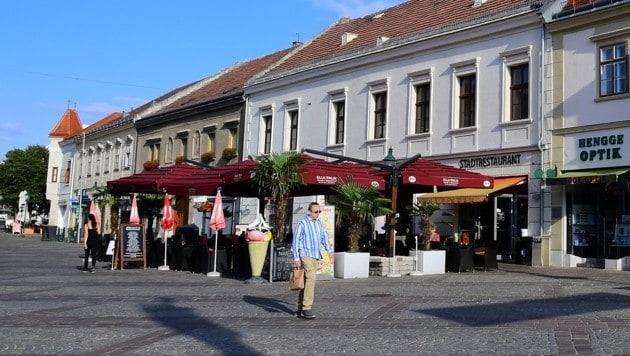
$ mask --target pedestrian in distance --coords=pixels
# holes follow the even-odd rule
[[[89,271],[93,274],[95,271],[97,255],[97,252],[99,248],[100,240],[100,224],[97,220],[94,214],[88,214],[88,217],[84,225],[84,263],[83,272],[88,272],[88,261],[91,256],[91,268]]]
[[[319,261],[323,258],[320,247],[322,245],[327,252],[331,263],[334,261],[333,250],[330,244],[328,235],[322,223],[319,219],[321,209],[318,203],[313,202],[309,204],[307,215],[298,222],[294,235],[291,249],[295,267],[304,269],[305,280],[304,285],[304,289],[300,290],[298,298],[296,316],[307,319],[311,319],[315,317],[312,311],[312,306],[314,301],[316,274],[319,265]]]

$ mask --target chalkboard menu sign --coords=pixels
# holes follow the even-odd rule
[[[145,242],[145,237],[142,224],[120,224],[120,244],[119,248],[120,254],[121,269],[123,269],[125,261],[142,261],[146,269]]]

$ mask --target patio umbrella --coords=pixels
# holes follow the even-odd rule
[[[93,214],[95,217],[97,224],[101,223],[100,222],[100,212],[97,206],[94,201],[93,199],[90,204],[89,210],[89,214]]]
[[[167,180],[180,179],[204,172],[204,168],[184,163],[179,163],[174,165],[162,167],[137,173],[133,175],[120,178],[113,180],[107,182],[108,191],[115,193],[148,193],[159,194],[164,190],[163,182]]]
[[[140,219],[138,210],[137,201],[137,199],[135,193],[132,200],[131,209],[131,210],[129,222],[132,224],[138,224],[140,223]]]
[[[157,268],[160,270],[169,270],[169,266],[167,264],[167,230],[170,230],[173,226],[172,208],[170,202],[169,195],[165,194],[164,198],[164,202],[163,215],[160,226],[164,231],[164,265]]]
[[[214,276],[216,277],[221,275],[216,270],[216,263],[218,255],[218,231],[226,227],[225,220],[223,210],[222,198],[220,189],[218,189],[213,208],[211,218],[209,223],[209,227],[215,232],[214,261],[214,265],[213,272],[206,273],[209,276]]]
[[[165,194],[164,197],[164,207],[163,216],[161,221],[161,225],[162,229],[167,230],[171,229],[173,226],[172,208],[170,204],[169,194]]]

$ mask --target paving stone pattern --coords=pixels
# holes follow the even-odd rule
[[[252,285],[231,276],[213,277],[193,273],[128,267],[112,271],[108,263],[98,262],[96,274],[82,273],[81,245],[0,233],[0,355],[177,355],[184,354],[225,355],[515,355],[630,355],[630,272],[580,268],[549,268],[499,264],[499,271],[450,273],[430,276],[372,277],[366,279],[318,281],[314,309],[317,319],[305,320],[292,316],[297,293],[288,290],[287,281]]]

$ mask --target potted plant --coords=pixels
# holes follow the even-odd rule
[[[274,238],[274,242],[283,242],[285,237],[285,222],[287,214],[286,210],[288,202],[294,190],[303,184],[302,173],[300,167],[305,161],[299,153],[295,152],[285,152],[277,154],[273,154],[261,157],[255,169],[252,181],[259,189],[260,196],[270,196],[275,204],[275,219],[272,226]]]
[[[144,170],[150,170],[155,169],[159,167],[159,160],[149,160],[145,162],[144,161],[143,166]]]
[[[300,153],[294,152],[285,152],[261,157],[259,157],[252,181],[258,188],[260,196],[271,197],[275,205],[275,218],[272,224],[273,239],[274,243],[272,253],[279,249],[287,247],[285,243],[285,223],[287,215],[287,204],[292,195],[294,190],[303,184],[302,172],[300,166],[306,162]],[[274,270],[278,276],[288,276],[291,268],[290,264],[281,263],[277,258]]]
[[[222,154],[222,158],[227,161],[237,157],[237,155],[236,148],[231,147],[227,147],[223,150]]]
[[[182,163],[186,161],[187,157],[184,155],[176,157],[175,162],[176,163]]]
[[[214,151],[209,151],[201,155],[200,159],[202,163],[208,164],[212,162],[216,159],[216,155],[215,155]]]
[[[363,224],[374,225],[375,217],[375,213],[379,215],[385,215],[393,213],[390,208],[391,200],[383,196],[377,188],[372,186],[360,186],[348,178],[346,181],[332,188],[337,194],[334,202],[337,226],[346,226],[348,237],[348,252],[335,253],[335,276],[341,278],[367,278],[369,275],[369,253],[359,253],[359,240],[361,236],[361,232]]]
[[[422,235],[418,237],[421,239],[420,248],[423,250],[427,251],[431,250],[431,235],[436,227],[431,218],[434,212],[440,209],[439,205],[423,202],[421,203],[416,203],[411,206],[407,208],[410,216],[419,216],[422,230]]]
[[[446,254],[444,250],[437,250],[431,251],[431,236],[435,228],[435,224],[431,221],[431,217],[436,210],[439,210],[439,205],[424,202],[414,204],[408,208],[410,216],[419,216],[422,230],[422,234],[417,237],[421,240],[419,247],[420,251],[416,250],[415,255],[417,265],[416,270],[424,274],[441,274],[445,272],[446,260]]]

